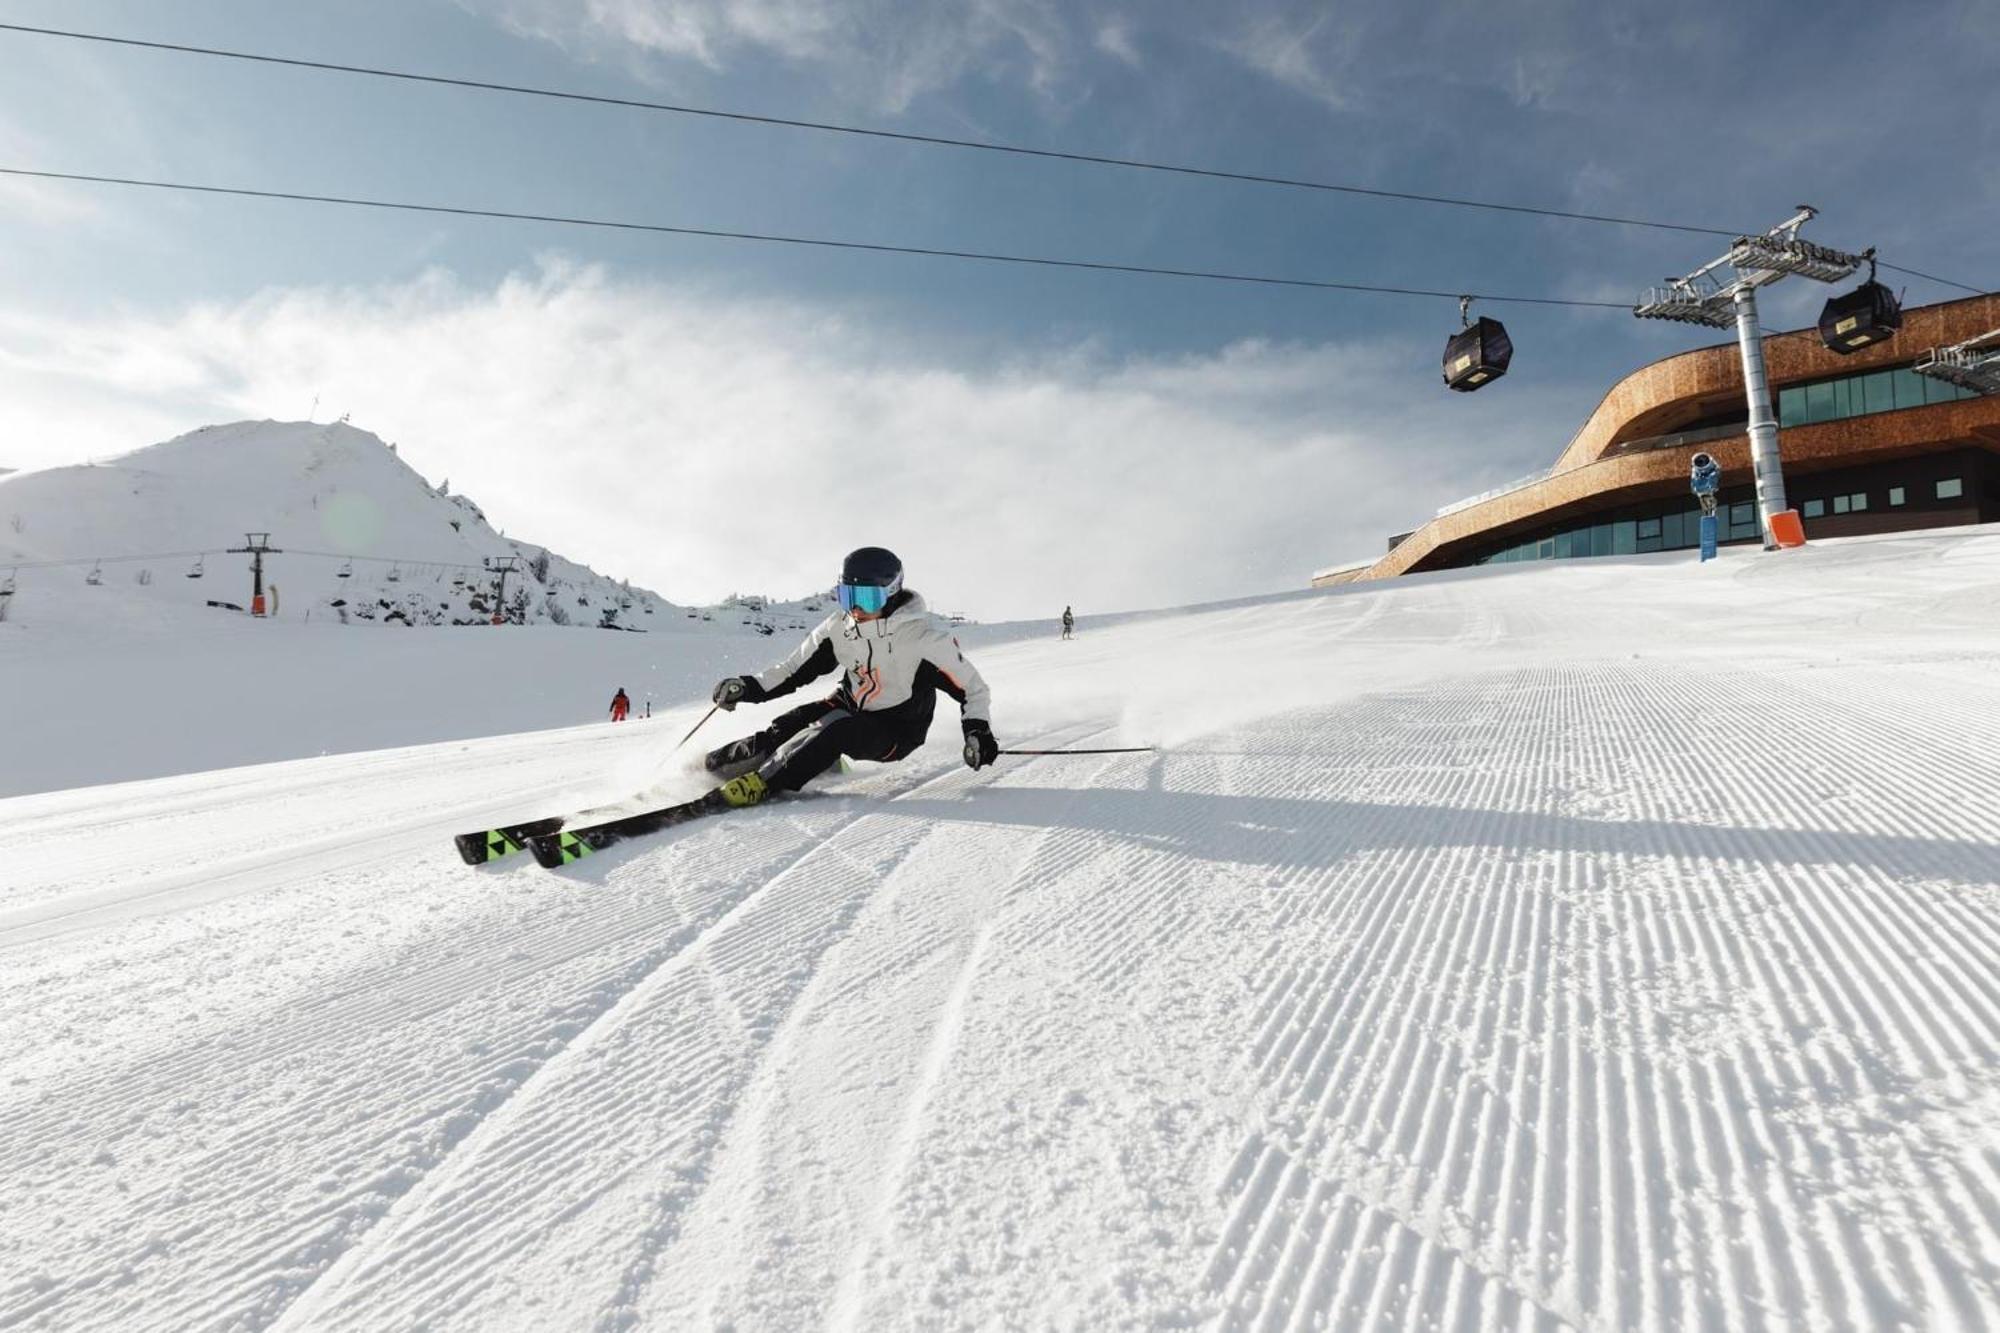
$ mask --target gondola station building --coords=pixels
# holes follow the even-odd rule
[[[1844,356],[1829,349],[1818,328],[1772,335],[1763,340],[1788,498],[1810,539],[2000,521],[2000,393],[1981,376],[1939,374],[1935,348],[1999,345],[2000,296],[1983,296],[1905,310],[1896,335]],[[1322,571],[1315,586],[1490,563],[1658,552],[1698,546],[1700,511],[1687,485],[1693,455],[1706,451],[1723,466],[1717,534],[1724,544],[1760,542],[1740,351],[1732,341],[1671,356],[1640,369],[1613,386],[1547,472],[1446,507],[1416,530],[1391,538],[1388,553],[1370,565]]]

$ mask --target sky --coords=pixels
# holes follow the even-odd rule
[[[348,417],[479,503],[500,527],[683,602],[824,588],[848,547],[889,544],[933,599],[981,618],[1173,604],[1300,586],[1314,569],[1370,556],[1442,505],[1548,465],[1617,377],[1714,335],[1606,310],[1484,303],[1518,347],[1509,376],[1474,395],[1446,392],[1438,369],[1455,302],[1032,268],[0,178],[0,468],[48,467],[113,455],[217,421]],[[1,21],[1338,183],[1751,230],[1819,205],[1806,236],[1979,287],[2000,287],[2000,155],[1976,128],[2000,117],[2000,4],[1985,0],[1866,4],[1541,4],[848,0],[350,0],[307,7],[238,0],[0,0]],[[1719,253],[1717,238],[1174,176],[429,86],[0,32],[0,166],[1348,282],[1620,302]],[[1793,280],[1766,293],[1768,327],[1808,325],[1831,289]],[[1950,298],[1952,288],[1891,274],[1911,305]]]

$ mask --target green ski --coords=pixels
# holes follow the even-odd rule
[[[559,817],[456,835],[454,841],[461,857],[468,865],[479,866],[527,849],[532,838],[552,834],[560,830],[566,820]]]

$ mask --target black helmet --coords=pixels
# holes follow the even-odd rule
[[[888,601],[903,587],[903,569],[901,561],[890,551],[877,547],[863,547],[852,551],[844,560],[837,589],[842,609],[851,613],[858,610],[870,614],[880,613]]]
[[[842,564],[840,583],[885,587],[900,580],[903,575],[902,562],[893,552],[881,547],[863,547],[849,553]]]

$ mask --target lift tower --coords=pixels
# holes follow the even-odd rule
[[[1798,230],[1818,212],[1811,205],[1801,205],[1795,215],[1762,235],[1738,237],[1728,252],[1689,274],[1648,290],[1634,306],[1635,317],[1673,320],[1719,328],[1736,327],[1748,404],[1748,424],[1760,522],[1766,551],[1777,548],[1771,519],[1787,509],[1776,423],[1765,366],[1755,290],[1794,274],[1830,284],[1852,275],[1864,261],[1864,256],[1837,251],[1798,238]],[[1727,266],[1735,275],[1725,280],[1716,274]]]
[[[241,548],[229,548],[229,553],[252,555],[253,594],[250,614],[255,617],[263,617],[266,613],[266,605],[263,578],[263,559],[265,555],[283,553],[280,549],[269,546],[269,533],[246,533],[246,545]]]

